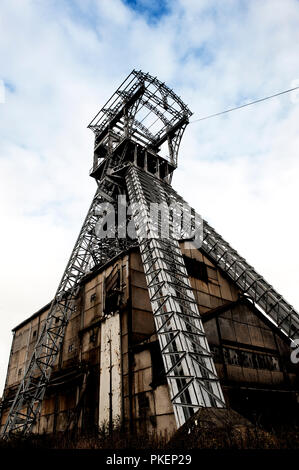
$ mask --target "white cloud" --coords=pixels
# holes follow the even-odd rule
[[[1,2],[0,29],[1,79],[12,85],[6,89],[6,102],[0,105],[0,193],[1,239],[2,255],[0,316],[1,366],[1,388],[3,387],[11,339],[10,329],[48,301],[54,293],[96,186],[87,174],[92,162],[93,137],[86,125],[129,72],[134,68],[147,71],[173,87],[194,112],[193,119],[290,87],[293,80],[299,79],[297,50],[298,38],[299,4],[294,0],[272,0],[244,2],[200,1],[182,0],[167,3],[170,11],[159,20],[151,23],[118,0],[90,0],[42,2],[6,0]],[[189,125],[183,140],[174,185],[189,202],[271,283],[298,308],[299,298],[297,287],[299,256],[295,246],[299,227],[296,212],[298,196],[298,103],[285,96],[222,117]]]

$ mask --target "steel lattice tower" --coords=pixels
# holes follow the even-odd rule
[[[74,309],[74,304],[82,277],[95,265],[100,266],[136,242],[139,247],[171,398],[178,428],[201,407],[225,407],[221,388],[179,245],[178,239],[200,239],[202,252],[224,271],[267,317],[291,339],[298,337],[299,323],[298,313],[212,228],[204,221],[198,225],[200,218],[195,212],[174,190],[171,185],[172,174],[177,165],[178,152],[181,139],[192,113],[177,95],[168,87],[156,78],[134,69],[88,126],[95,133],[94,160],[90,175],[96,179],[97,190],[54,298],[43,328],[15,397],[2,433],[3,438],[14,432],[30,433],[38,417],[46,388],[56,359],[64,339],[66,327]],[[123,236],[128,219],[112,233],[100,237],[99,222],[99,207],[118,210],[117,201],[120,195],[128,198],[132,208],[130,217],[135,224],[136,240]],[[160,213],[154,218],[150,208],[154,203],[159,206]],[[187,229],[184,220],[187,212],[188,218]],[[166,146],[167,156],[162,156]]]

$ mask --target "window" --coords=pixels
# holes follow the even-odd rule
[[[94,332],[93,331],[90,335],[90,343],[95,343],[96,341],[96,333]]]
[[[248,351],[242,350],[235,348],[224,347],[223,350],[224,360],[226,364],[239,366],[240,367],[248,368],[261,369],[273,371],[280,371],[280,366],[278,357],[274,356],[270,354],[266,354],[258,352]]]
[[[197,279],[201,280],[208,283],[208,279],[207,268],[204,262],[201,262],[195,259],[190,258],[184,255],[183,256],[184,260],[188,274],[193,277]]]
[[[213,359],[215,363],[221,363],[222,361],[221,356],[221,352],[219,346],[213,345],[211,343],[210,348],[210,350],[213,356]]]
[[[116,266],[111,273],[105,280],[104,285],[104,306],[103,310],[105,315],[115,313],[119,309],[121,302],[122,291],[121,290],[121,285],[120,272],[118,266]]]
[[[162,355],[160,348],[159,341],[154,341],[156,342],[150,343],[151,365],[152,365],[152,381],[150,385],[152,388],[156,388],[157,386],[162,385],[167,383],[165,374],[165,370]]]
[[[73,343],[68,346],[68,351],[69,353],[73,352],[74,348],[74,344]]]
[[[93,293],[90,297],[90,302],[92,302],[96,300],[96,293]]]

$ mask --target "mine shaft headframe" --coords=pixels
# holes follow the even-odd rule
[[[168,87],[155,77],[141,71],[133,70],[94,118],[87,127],[95,132],[95,147],[99,156],[105,157],[111,151],[111,147],[118,145],[123,140],[128,138],[156,153],[163,151],[163,157],[176,167],[180,142],[184,131],[192,114],[186,104]],[[168,145],[167,155],[164,154],[163,144]],[[111,135],[114,139],[111,145]]]

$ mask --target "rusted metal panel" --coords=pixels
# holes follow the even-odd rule
[[[133,309],[132,312],[132,329],[137,339],[137,334],[139,334],[140,342],[147,336],[149,336],[155,333],[155,329],[153,317],[152,312],[143,310]]]
[[[134,375],[133,392],[135,394],[151,391],[152,389],[151,385],[150,385],[152,377],[152,373],[151,366],[148,367],[134,371]]]
[[[143,272],[137,271],[133,269],[132,268],[130,272],[131,278],[131,285],[145,289],[147,289],[146,281],[145,276]]]
[[[144,273],[143,264],[142,266],[141,258],[138,252],[132,252],[130,255],[130,269],[131,269]]]
[[[155,411],[156,415],[168,415],[172,414],[173,416],[173,408],[170,400],[169,391],[167,386],[166,384],[158,387],[154,390],[155,406]]]
[[[252,342],[249,333],[248,325],[246,324],[241,323],[237,322],[233,322],[233,326],[235,331],[236,337],[236,341],[239,343],[252,344]]]
[[[213,345],[219,345],[219,338],[217,330],[216,320],[215,319],[211,319],[211,320],[205,323],[205,331],[207,336],[209,340],[210,346]]]
[[[261,347],[264,347],[264,343],[262,334],[261,329],[261,328],[250,325],[248,325],[248,328],[251,340],[251,344],[254,345]]]

